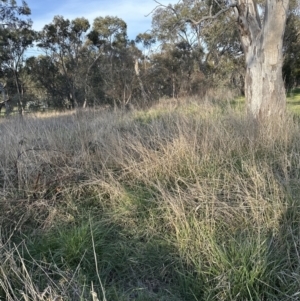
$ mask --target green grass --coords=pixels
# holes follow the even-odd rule
[[[296,88],[287,94],[287,107],[288,111],[293,113],[296,115],[300,115],[300,88]],[[237,109],[243,110],[244,109],[245,99],[244,97],[239,97],[229,102],[231,106],[232,106]]]
[[[288,108],[289,110],[297,115],[299,115],[300,113],[300,89],[298,88],[299,89],[295,89],[290,93],[288,94],[287,103]]]
[[[68,115],[33,117],[28,116],[21,120],[11,118],[0,123],[0,143],[6,147],[0,149],[0,263],[0,300],[57,300],[59,295],[64,300],[118,300],[180,301],[201,300],[298,300],[300,272],[299,237],[300,124],[297,119],[289,117],[281,123],[268,124],[260,128],[241,113],[239,107],[190,100],[175,105],[161,103],[147,111],[138,111],[130,113],[86,111]]]

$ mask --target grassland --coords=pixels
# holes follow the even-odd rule
[[[259,126],[248,120],[239,108],[191,99],[187,99],[178,105],[165,101],[146,111],[121,112],[97,111],[78,111],[63,115],[15,117],[0,122],[0,235],[0,300],[118,300],[154,301],[227,300],[299,300],[300,296],[300,188],[300,120],[290,113],[285,120]],[[298,106],[294,98],[291,105]]]

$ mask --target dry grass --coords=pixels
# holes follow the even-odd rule
[[[147,111],[135,111],[130,113],[101,111],[81,111],[68,115],[60,115],[47,118],[28,117],[23,120],[11,119],[0,124],[0,139],[3,146],[0,150],[0,217],[2,233],[0,280],[0,298],[11,300],[131,300],[298,300],[299,294],[300,266],[298,249],[300,244],[299,217],[300,134],[298,122],[291,116],[281,122],[258,126],[230,107],[190,99],[185,101],[161,103]]]

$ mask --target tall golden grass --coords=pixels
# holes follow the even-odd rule
[[[147,111],[117,112],[90,110],[55,116],[28,116],[21,120],[14,118],[0,122],[0,216],[2,241],[0,247],[0,297],[4,300],[132,300],[298,300],[300,273],[299,248],[300,242],[299,219],[300,133],[298,120],[291,115],[280,121],[258,125],[239,111],[219,103],[201,102],[196,99],[188,99],[179,103],[160,103]]]

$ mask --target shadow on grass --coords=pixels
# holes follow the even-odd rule
[[[171,243],[157,231],[151,231],[147,222],[156,209],[154,204],[149,202],[150,194],[146,191],[134,191],[128,190],[128,208],[116,216],[108,211],[104,212],[97,207],[96,201],[78,207],[77,215],[73,221],[68,223],[60,223],[50,230],[24,234],[22,238],[23,242],[18,239],[14,242],[19,245],[28,271],[31,271],[32,281],[39,291],[44,291],[51,282],[60,292],[64,292],[67,297],[75,300],[90,300],[91,282],[100,301],[104,299],[99,279],[100,278],[106,291],[106,300],[133,300],[148,301],[161,300],[165,301],[188,300],[194,300],[201,297],[201,287],[196,288],[195,282],[180,263],[179,257]],[[21,293],[23,284],[19,279],[11,278],[11,285],[14,290]],[[131,225],[122,218],[122,214],[130,214]],[[96,265],[100,269],[98,278]],[[156,227],[160,226],[158,221]]]
[[[77,300],[90,300],[91,282],[100,300],[104,300],[96,266],[99,268],[99,276],[105,289],[107,300],[165,301],[216,300],[217,296],[223,296],[227,300],[257,300],[291,300],[291,296],[298,291],[300,263],[298,254],[300,232],[299,224],[300,214],[298,200],[294,199],[281,219],[279,231],[275,233],[265,230],[241,228],[232,231],[229,226],[220,224],[215,231],[207,235],[210,251],[206,254],[201,250],[191,258],[182,255],[172,242],[167,225],[158,218],[152,223],[150,222],[154,215],[158,216],[162,213],[157,205],[151,201],[149,191],[129,191],[128,208],[122,212],[117,213],[117,217],[109,211],[105,212],[90,203],[90,207],[78,208],[78,215],[73,222],[58,226],[47,231],[40,231],[23,236],[24,244],[19,244],[24,261],[32,276],[31,280],[40,291],[44,291],[50,282],[55,284],[59,292],[64,292],[68,299]],[[21,292],[24,285],[12,275],[11,282],[12,288]],[[121,216],[129,214],[131,223],[127,223]],[[190,220],[192,230],[194,221]]]

